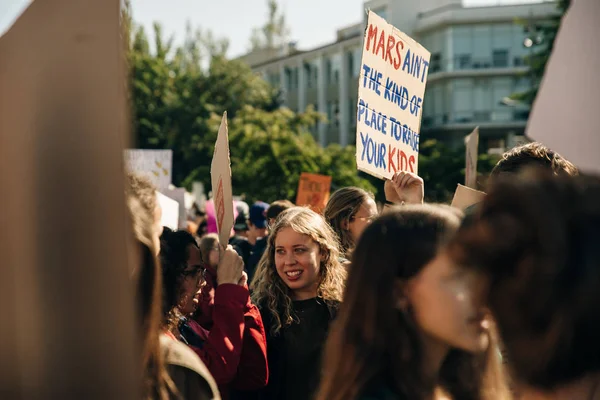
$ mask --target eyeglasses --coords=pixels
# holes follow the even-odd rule
[[[370,224],[377,216],[378,215],[364,216],[357,216],[355,215],[350,218],[350,221],[356,220],[357,219],[369,222]]]
[[[190,277],[191,278],[198,279],[198,281],[201,277],[204,281],[205,280],[206,274],[206,268],[203,266],[199,265],[197,266],[193,266],[193,269],[188,270],[184,271],[182,275],[186,278]]]

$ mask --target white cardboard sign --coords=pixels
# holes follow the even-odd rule
[[[479,127],[476,127],[471,134],[465,137],[465,145],[466,149],[465,160],[465,186],[476,189],[477,179],[477,168],[478,154],[479,132]]]
[[[172,150],[158,150],[136,149],[129,149],[125,151],[125,158],[126,168],[131,172],[146,176],[155,184],[159,191],[164,191],[168,189],[172,179]]]
[[[367,26],[365,31],[358,93],[356,147],[356,158],[358,169],[382,179],[390,179],[396,171],[407,171],[418,173],[418,160],[420,132],[424,92],[429,69],[430,54],[424,47],[371,11],[369,11]]]
[[[223,116],[219,130],[212,161],[211,168],[211,175],[212,191],[214,200],[216,221],[219,234],[219,239],[221,246],[226,247],[234,224],[234,218],[232,192],[230,157],[228,138],[227,113],[225,112]]]
[[[597,76],[600,69],[600,48],[597,41],[600,36],[600,0],[578,0],[572,2],[568,11],[563,17],[542,82],[531,112],[527,127],[527,136],[542,143],[559,153],[585,172],[600,173],[600,136],[599,132],[600,122],[600,113],[598,109],[600,102],[600,81]]]

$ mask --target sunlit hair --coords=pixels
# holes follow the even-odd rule
[[[167,374],[159,341],[159,337],[161,329],[162,276],[160,272],[160,265],[156,256],[157,252],[153,239],[154,231],[154,207],[149,203],[143,202],[150,199],[140,196],[139,187],[128,185],[126,189],[127,205],[131,216],[133,232],[135,241],[133,251],[139,255],[131,269],[133,278],[136,283],[136,295],[137,313],[139,320],[139,332],[142,337],[142,368],[143,378],[142,390],[145,399],[169,399],[168,391],[175,392],[174,385]],[[151,185],[150,190],[155,193]]]
[[[560,155],[542,144],[537,142],[532,142],[514,148],[503,154],[501,159],[493,169],[491,174],[494,178],[501,174],[510,173],[518,173],[529,167],[536,167],[550,171],[556,175],[562,175],[573,176],[578,174],[577,167]]]
[[[495,336],[490,334],[490,344],[487,354],[475,355],[456,349],[451,350],[442,365],[437,383],[429,381],[423,375],[424,353],[417,325],[411,308],[401,312],[397,307],[398,281],[407,282],[432,261],[458,228],[461,217],[458,212],[434,205],[411,205],[391,209],[368,226],[362,235],[353,254],[344,300],[329,335],[324,356],[323,377],[317,400],[352,400],[364,395],[371,389],[384,386],[390,389],[398,398],[416,400],[428,398],[438,388],[456,400],[505,399],[502,374]]]
[[[366,191],[357,187],[346,187],[340,189],[333,193],[326,206],[323,212],[324,217],[337,235],[340,243],[340,251],[344,257],[348,258],[355,245],[354,240],[347,226],[358,212],[363,204],[368,200],[373,198],[373,195]]]
[[[206,266],[210,266],[210,251],[214,248],[219,245],[219,238],[218,234],[212,233],[206,235],[199,240],[199,247],[201,254],[202,261]]]
[[[307,208],[299,207],[293,207],[280,214],[268,238],[266,250],[258,265],[252,284],[253,293],[252,297],[254,302],[271,314],[274,322],[271,327],[271,333],[275,335],[281,328],[291,325],[295,318],[292,309],[292,292],[278,275],[275,264],[275,241],[279,232],[285,228],[291,228],[297,233],[307,235],[319,245],[320,253],[326,255],[320,266],[320,280],[317,291],[317,296],[325,301],[341,301],[343,293],[346,275],[346,271],[339,261],[338,243],[334,233],[322,216]]]

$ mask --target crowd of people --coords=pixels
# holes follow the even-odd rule
[[[485,199],[464,212],[443,204],[424,204],[424,181],[412,173],[400,172],[385,184],[387,197],[395,205],[379,210],[372,194],[349,186],[333,193],[322,215],[284,200],[239,208],[230,243],[219,243],[219,237],[202,229],[174,231],[160,226],[160,211],[151,182],[131,174],[126,194],[138,250],[131,275],[136,283],[143,376],[140,381],[147,398],[157,399],[346,400],[385,400],[600,399],[600,246],[600,178],[579,173],[574,165],[537,142],[511,150],[503,156],[490,177]]]

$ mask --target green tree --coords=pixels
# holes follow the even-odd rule
[[[436,202],[449,203],[456,189],[457,184],[464,184],[465,178],[465,153],[464,146],[454,149],[434,139],[430,139],[421,144],[420,148],[419,163],[419,173],[425,183],[425,199],[429,202]],[[485,183],[488,175],[497,161],[497,158],[484,154],[478,156],[478,184],[481,189],[485,188]]]
[[[171,39],[165,39],[159,25],[154,24],[154,43],[151,47],[142,27],[131,26],[128,60],[131,74],[131,91],[132,123],[138,148],[173,149],[173,181],[175,185],[189,187],[197,179],[210,188],[210,167],[215,142],[222,113],[227,110],[229,120],[234,192],[255,199],[270,201],[281,198],[294,200],[299,176],[303,171],[332,175],[334,187],[355,185],[374,190],[369,181],[359,177],[355,165],[353,148],[330,147],[326,149],[320,148],[309,131],[323,116],[310,108],[302,113],[295,113],[288,109],[280,107],[278,91],[256,74],[243,62],[224,58],[228,42],[215,39],[210,33],[192,29],[188,26],[186,38],[182,46],[175,48]],[[201,68],[207,62],[209,67]]]
[[[532,105],[537,95],[546,67],[548,61],[552,52],[555,39],[559,29],[562,18],[570,5],[571,0],[558,0],[556,4],[557,8],[557,14],[551,18],[540,22],[523,21],[524,28],[528,35],[525,41],[524,45],[530,48],[531,52],[529,56],[526,57],[525,61],[530,70],[527,73],[531,80],[531,88],[524,92],[516,93],[511,96],[512,99],[528,105]]]
[[[267,22],[262,27],[254,28],[250,41],[251,50],[266,49],[275,49],[280,47],[286,43],[289,32],[289,29],[286,23],[284,14],[278,9],[278,5],[276,0],[267,0],[268,10]]]

